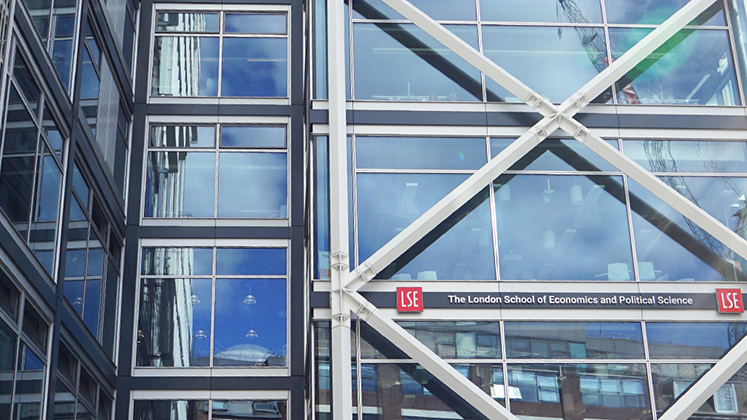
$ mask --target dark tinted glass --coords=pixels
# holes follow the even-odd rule
[[[478,169],[486,163],[485,138],[428,138],[406,137],[356,137],[356,168],[393,169]]]
[[[286,249],[282,248],[217,248],[217,275],[286,275]]]
[[[284,148],[286,145],[286,127],[282,126],[222,126],[221,147],[262,148]]]
[[[400,326],[443,359],[501,359],[500,326],[498,322],[441,321],[435,322],[422,322],[399,322]],[[362,342],[361,357],[365,358],[364,352],[367,347]]]
[[[287,346],[287,292],[285,279],[217,279],[216,285],[215,341],[214,366],[286,366],[285,353]]]
[[[647,322],[646,327],[650,358],[655,359],[719,359],[743,337],[747,334],[747,323],[657,323]]]
[[[506,322],[504,326],[505,330],[507,358],[556,359],[607,359],[644,358],[643,341],[640,323],[608,323],[558,322]]]
[[[287,419],[287,405],[286,401],[257,400],[213,400],[211,409],[214,418],[247,418],[256,417],[258,413],[265,417],[283,419]]]
[[[225,16],[225,33],[263,34],[286,34],[286,14],[272,14],[268,13],[254,14],[241,14],[227,13]]]

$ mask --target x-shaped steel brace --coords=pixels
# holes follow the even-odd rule
[[[563,130],[585,145],[741,256],[747,259],[747,242],[704,211],[603,140],[573,118],[575,114],[649,55],[711,5],[715,0],[693,0],[668,19],[559,106],[555,106],[405,0],[382,0],[387,4],[451,50],[494,80],[543,116],[540,121],[363,263],[365,268],[342,274],[342,290],[336,291],[346,298],[346,306],[425,368],[489,419],[518,419],[447,364],[359,294],[357,290],[411,247],[557,129]]]

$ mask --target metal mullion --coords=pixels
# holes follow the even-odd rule
[[[475,0],[476,14],[477,31],[478,41],[478,51],[484,54],[483,42],[482,27],[480,5],[480,0]],[[487,87],[486,78],[485,74],[481,70],[480,75],[481,73],[482,96],[483,94],[482,103],[488,103],[487,92]]]
[[[601,176],[618,177],[623,175],[623,172],[618,172],[600,171],[596,172],[592,171],[553,171],[545,170],[547,171],[539,170],[507,170],[502,173],[508,175],[530,175],[553,176]]]
[[[649,351],[647,334],[645,326],[645,321],[640,321],[644,350],[644,356],[646,360],[645,364],[647,372],[647,380],[649,388],[649,398],[651,406],[652,419],[656,420],[658,416],[656,412],[656,400],[654,392],[655,391],[653,381]]]
[[[526,359],[513,358],[509,359],[506,359],[507,363],[516,364],[645,364],[647,360],[638,358],[634,359],[558,359],[550,359],[546,358]]]
[[[471,170],[451,170],[429,169],[357,169],[355,173],[366,174],[455,174],[460,175],[458,174],[470,175],[475,173],[477,171]]]
[[[607,65],[608,66],[613,62],[611,41],[609,35],[609,30],[607,17],[605,0],[599,0],[602,14],[602,22],[604,26],[603,30],[605,38],[606,47]],[[617,104],[617,94],[616,83],[613,83],[610,87],[612,94],[612,103],[613,105]]]
[[[25,235],[25,242],[30,244],[30,236],[32,220],[34,220],[36,208],[35,210],[36,197],[38,190],[38,185],[41,181],[39,171],[41,165],[40,156],[40,146],[39,141],[41,133],[37,125],[35,148],[32,176],[32,186],[29,201],[29,213]],[[41,99],[39,102],[39,109],[43,108]]]
[[[213,369],[214,365],[214,346],[215,342],[214,338],[215,310],[216,288],[217,259],[217,247],[213,247],[213,257],[212,266],[213,274],[211,278],[211,322],[210,327],[209,358],[209,362],[208,367]]]
[[[346,96],[350,94],[350,101],[355,100],[355,89],[354,76],[355,72],[354,57],[354,39],[353,35],[354,31],[353,13],[352,6],[354,0],[348,0],[348,4],[343,7],[347,7],[348,17],[347,21],[348,25],[348,31],[346,35],[348,39],[348,63],[344,63],[347,67],[349,78],[348,82],[349,84],[349,91],[346,87]],[[330,52],[327,48],[328,60]],[[327,30],[329,33],[329,25],[327,25]],[[330,13],[328,9],[326,13]],[[327,94],[329,101],[329,93]],[[329,68],[326,69],[329,73]],[[328,84],[328,90],[329,88],[329,82]]]
[[[217,149],[213,153],[215,154],[215,158],[214,163],[215,161],[214,178],[214,211],[213,218],[218,218],[218,211],[219,189],[219,184],[220,178],[219,180],[220,158],[219,160],[220,153]],[[218,142],[216,140],[216,145]]]
[[[637,256],[637,250],[635,238],[635,232],[632,213],[632,209],[630,203],[630,199],[628,179],[627,175],[622,175],[623,182],[623,186],[627,219],[629,231],[629,238],[630,242],[634,276],[633,281],[638,282],[640,281]]]
[[[506,343],[505,336],[505,321],[500,319],[499,324],[500,326],[499,333],[501,348],[501,364],[503,371],[504,400],[506,409],[510,412],[509,384],[508,375],[507,353]]]
[[[13,375],[11,379],[12,383],[11,385],[10,404],[10,418],[13,419],[14,418],[13,413],[15,406],[14,402],[15,398],[15,394],[17,387],[18,366],[18,362],[20,357],[20,353],[21,337],[19,332],[16,337],[16,343],[15,352],[13,360]],[[44,391],[42,389],[42,394]]]
[[[579,27],[602,28],[604,23],[575,23],[553,22],[535,22],[491,21],[483,21],[482,24],[487,26],[516,27],[565,27],[572,28]]]
[[[736,46],[736,41],[734,36],[730,13],[728,13],[729,8],[727,4],[723,4],[723,9],[727,27],[731,29],[728,30],[729,43],[731,51],[734,74],[737,82],[738,95],[741,103],[733,105],[745,105],[745,98],[743,88],[743,82],[741,76],[741,72],[737,71],[739,66],[738,61],[739,61]]]
[[[218,76],[217,97],[220,98],[222,94],[223,64],[223,46],[224,32],[225,18],[224,20],[225,13],[222,9],[219,13],[219,28],[218,37],[219,41],[218,62]],[[216,140],[216,145],[218,143]]]
[[[348,179],[348,184],[353,186],[351,187],[352,195],[351,199],[353,224],[353,254],[350,258],[351,262],[351,270],[359,265],[359,256],[358,235],[359,231],[358,226],[357,183],[356,147],[357,137],[355,133],[350,136],[350,155],[351,159],[350,166],[351,166],[350,175],[351,179]],[[343,192],[347,195],[348,191]]]
[[[360,319],[351,320],[351,323],[356,322],[356,345],[356,394],[356,402],[358,419],[363,419],[363,409],[362,386],[362,372],[361,349],[361,335]]]

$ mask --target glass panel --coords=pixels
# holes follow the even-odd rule
[[[15,89],[11,89],[6,124],[5,136],[2,153],[2,164],[0,168],[0,207],[26,239],[26,231],[31,213],[31,201],[34,182],[34,172],[37,135],[38,130],[31,116],[20,103],[20,99]]]
[[[4,311],[14,322],[17,320],[19,300],[19,292],[18,290],[10,278],[0,269],[0,309]]]
[[[660,323],[646,322],[646,329],[650,358],[655,359],[719,359],[743,337],[747,334],[747,323]]]
[[[287,330],[287,300],[286,281],[282,279],[217,279],[216,284],[216,301],[214,366],[286,366]]]
[[[520,417],[540,417],[548,419],[565,419],[572,418],[576,412],[583,412],[588,418],[601,419],[646,419],[651,417],[646,370],[644,364],[562,364],[558,365],[540,364],[512,365],[508,364],[509,395],[512,413]]]
[[[222,96],[247,97],[288,97],[287,86],[287,39],[273,38],[224,38],[222,56]],[[246,77],[249,73],[252,77]]]
[[[179,400],[157,400],[153,401],[145,400],[134,400],[133,420],[148,420],[153,419],[176,420],[187,420],[208,419],[209,401],[205,400],[195,400],[191,401]]]
[[[483,46],[485,55],[541,95],[553,102],[562,102],[574,93],[600,72],[607,67],[606,45],[603,28],[581,27],[515,27],[483,26]],[[490,92],[488,100],[506,102],[522,102],[523,98],[517,98],[493,81],[488,78],[487,87]],[[598,99],[591,98],[592,102],[607,103],[611,98],[611,93],[608,89]],[[552,60],[552,66],[547,65],[548,58]]]
[[[287,218],[287,157],[285,153],[220,153],[218,209],[218,217],[257,218]]]
[[[40,35],[44,42],[47,38],[49,27],[49,16],[51,5],[51,0],[24,0],[24,2]]]
[[[193,366],[208,366],[210,353],[212,283],[211,279],[142,279],[141,281],[137,352],[136,361],[138,366],[186,367]]]
[[[55,68],[66,90],[70,90],[70,81],[72,61],[72,55],[73,39],[56,39],[53,41],[52,52],[52,59]]]
[[[506,322],[504,326],[505,330],[507,358],[554,359],[611,359],[644,358],[643,341],[640,323],[560,322]]]
[[[674,140],[623,140],[623,146],[625,154],[647,170],[655,172],[697,172],[720,173],[747,173],[747,144],[741,141],[736,142],[724,141],[696,141]]]
[[[575,171],[618,171],[617,169],[586,146],[574,139],[546,139],[511,167],[510,170]],[[491,156],[496,156],[511,144],[516,139],[500,138],[490,138]],[[617,149],[619,143],[614,140],[606,142]]]
[[[659,24],[664,22],[668,18],[687,4],[689,0],[658,0],[654,2],[632,2],[624,0],[605,0],[605,6],[608,23],[639,24]],[[725,25],[725,19],[723,11],[723,3],[717,1],[690,24]]]
[[[18,370],[16,380],[16,391],[13,398],[14,408],[14,418],[21,420],[37,420],[41,418],[43,388],[44,390],[45,367],[44,363],[22,342],[19,350],[18,361]]]
[[[314,326],[314,365],[316,369],[314,377],[314,395],[316,420],[331,420],[331,391],[330,352],[330,322],[316,322]]]
[[[225,16],[225,33],[263,34],[286,34],[286,14],[272,14],[268,13],[252,14],[243,14],[227,13]]]
[[[89,192],[89,188],[87,183],[83,177],[77,165],[78,164],[74,164],[73,171],[73,188],[77,193],[79,198],[82,200],[84,208],[87,209],[88,200]]]
[[[70,420],[74,419],[75,409],[76,406],[75,401],[75,396],[58,378],[54,398],[54,420]]]
[[[157,15],[157,23],[156,32],[219,32],[219,13],[159,12]]]
[[[747,263],[706,232],[632,180],[628,180],[629,190],[639,269],[641,280],[676,281],[732,281],[737,280],[746,281],[747,277],[741,267],[747,267]],[[679,185],[687,185],[675,178],[665,179],[677,190]],[[719,219],[728,215],[720,214]],[[739,221],[742,216],[735,216]]]
[[[18,85],[21,93],[28,103],[33,113],[36,113],[40,95],[40,90],[30,68],[20,52],[16,52],[15,60],[13,70],[13,76]]]
[[[287,401],[253,400],[231,400],[227,401],[223,400],[212,400],[212,418],[219,419],[266,418],[270,418],[287,419]]]
[[[475,2],[470,0],[414,0],[410,3],[435,20],[445,20],[476,21]],[[353,0],[354,19],[362,18],[369,19],[405,19],[399,14],[380,0]]]
[[[480,0],[481,21],[528,22],[548,22],[553,23],[558,22],[575,24],[580,23],[602,23],[602,15],[599,0],[577,0],[573,2],[557,2],[553,0],[527,0],[520,2],[509,0]]]
[[[314,83],[314,99],[328,99],[327,81],[328,77],[327,70],[327,57],[326,0],[315,0],[313,12],[314,27],[312,31],[313,35],[313,47],[314,55],[313,59]],[[347,45],[349,41],[349,37],[345,35],[346,53],[346,73],[349,72],[348,60],[349,56]],[[345,34],[347,34],[348,21],[347,18],[347,7],[345,7]],[[349,85],[349,78],[346,78],[346,84]],[[349,87],[347,93],[349,99]]]
[[[34,308],[29,304],[25,305],[22,330],[33,344],[37,345],[39,349],[46,350],[46,346],[48,333],[48,324]]]
[[[727,105],[738,105],[739,101],[734,68],[727,31],[699,30],[682,30],[671,38],[617,82],[616,87],[620,103],[629,104]],[[610,28],[609,33],[613,59],[618,58],[651,31],[650,29],[634,29]]]
[[[92,59],[88,49],[83,48],[82,57],[82,71],[80,91],[80,99],[87,99],[98,100],[100,83],[100,79],[96,69],[95,63]],[[89,103],[88,106],[94,106]]]
[[[214,217],[215,171],[215,153],[177,152],[151,152],[149,156],[145,197],[145,217],[165,217],[170,218],[193,217]]]
[[[329,232],[330,226],[329,203],[329,173],[328,140],[326,136],[319,136],[314,139],[315,160],[314,185],[315,200],[314,213],[315,227],[314,232],[315,236],[314,240],[316,245],[314,252],[315,279],[330,279],[331,273],[329,254],[330,254],[330,243]]]
[[[730,23],[733,29],[734,43],[738,62],[738,66],[742,80],[747,80],[747,13],[744,2],[739,0],[727,0],[727,5],[730,17]],[[743,91],[746,91],[744,84],[743,85]]]
[[[60,206],[60,190],[62,182],[62,173],[52,153],[46,145],[42,145],[42,154],[39,158],[37,174],[37,189],[35,195],[34,215],[32,215],[29,245],[36,253],[48,273],[53,273],[54,262],[53,258],[56,235],[57,218]],[[50,258],[40,258],[46,256]]]
[[[439,321],[433,322],[429,321],[408,322],[397,322],[401,327],[443,359],[501,359],[500,328],[499,322],[451,321]],[[362,339],[361,346],[361,358],[386,358]]]
[[[71,280],[66,277],[64,287],[64,295],[71,304],[79,316],[82,314],[83,304],[83,296],[84,280]],[[70,258],[70,254],[68,251],[68,258]]]
[[[501,279],[526,280],[607,280],[621,281],[633,280],[631,248],[622,179],[615,176],[563,176],[503,175],[494,182],[498,232]]]
[[[158,147],[201,148],[214,147],[215,143],[215,126],[151,126],[150,147]]]
[[[10,419],[10,402],[12,390],[14,368],[15,364],[17,336],[6,323],[0,319],[0,378],[3,378],[0,381],[0,419]]]
[[[212,275],[212,266],[213,248],[143,248],[142,265],[142,274],[149,275],[182,276],[191,276]]]
[[[116,270],[113,263],[109,260],[106,276],[106,280],[104,286],[104,296],[103,305],[104,303],[101,341],[102,346],[111,359],[114,355],[115,337],[117,318],[117,307],[119,280],[119,275]]]
[[[286,259],[286,249],[282,248],[217,248],[217,275],[285,275],[287,262]]]
[[[83,316],[83,321],[96,338],[98,336],[98,325],[100,305],[101,295],[101,279],[87,279],[85,287],[84,309]]]
[[[155,41],[154,58],[151,95],[166,96],[216,96],[218,87],[218,69],[219,39],[214,37],[183,37],[171,36],[167,37],[157,37]],[[180,69],[190,69],[181,73]]]
[[[491,364],[482,363],[478,364],[458,364],[452,365],[457,371],[502,405],[505,406],[505,391],[503,369],[502,364]]]
[[[391,278],[395,280],[418,279],[425,280],[448,279],[456,280],[467,279],[495,279],[494,255],[492,248],[488,195],[486,190],[479,194],[412,249],[379,274],[376,278]],[[468,175],[422,174],[357,174],[358,196],[358,231],[359,261],[364,261],[463,181]]]
[[[480,418],[473,409],[452,396],[443,384],[418,365],[413,363],[404,363],[400,364],[365,364],[361,365],[360,388],[362,392],[363,412],[368,413],[376,413],[380,419],[393,418],[405,418],[409,420]],[[456,367],[468,373],[461,365]],[[470,377],[477,379],[477,372]]]
[[[412,24],[354,24],[355,93],[356,99],[426,101],[473,101],[482,99],[482,88],[480,72]],[[444,25],[469,44],[477,48],[477,28],[470,25]]]
[[[221,147],[266,148],[286,148],[286,126],[222,126]]]
[[[651,366],[657,412],[661,416],[690,385],[711,368],[711,364],[652,364]],[[744,415],[747,411],[745,405],[747,390],[747,370],[743,367],[738,371],[701,406],[696,411],[693,417],[704,419],[714,419],[727,417],[728,414],[737,414]]]
[[[426,138],[404,137],[356,137],[356,168],[395,169],[480,169],[486,162],[485,138]]]

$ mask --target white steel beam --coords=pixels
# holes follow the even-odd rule
[[[327,0],[327,29],[329,120],[329,150],[330,210],[330,243],[331,292],[330,297],[332,313],[331,326],[331,387],[332,417],[336,420],[352,420],[352,405],[350,401],[352,394],[350,334],[350,312],[344,301],[344,293],[341,288],[344,276],[349,271],[348,239],[347,164],[345,46],[344,2],[340,0]]]
[[[725,356],[681,395],[677,399],[674,404],[659,417],[659,420],[686,420],[738,371],[747,361],[747,338],[742,338]]]
[[[410,357],[417,362],[431,374],[446,385],[469,404],[489,419],[494,420],[520,420],[490,396],[456,370],[401,327],[389,318],[382,315],[376,307],[356,292],[349,292],[347,296],[350,307],[359,317]]]

